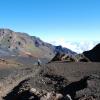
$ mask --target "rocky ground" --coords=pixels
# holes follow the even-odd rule
[[[6,58],[6,60],[1,58],[0,63],[0,100],[100,100],[100,63],[84,62],[78,63],[80,62],[68,62],[70,63],[62,62],[52,62],[47,64],[43,64],[40,66],[39,67],[36,63],[38,62],[32,63],[32,59],[28,61],[26,57],[24,60],[10,59]]]

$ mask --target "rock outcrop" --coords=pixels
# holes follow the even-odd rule
[[[75,59],[70,55],[61,53],[57,53],[51,61],[51,62],[56,61],[62,61],[71,62],[75,62]]]

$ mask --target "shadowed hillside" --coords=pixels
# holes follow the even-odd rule
[[[94,62],[100,62],[100,42],[99,44],[95,46],[92,50],[83,52],[84,55],[89,59]]]

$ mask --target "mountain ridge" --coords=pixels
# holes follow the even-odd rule
[[[15,52],[19,55],[24,55],[24,56],[26,55],[34,57],[45,58],[52,58],[57,52],[64,53],[69,53],[71,55],[76,54],[76,53],[67,48],[63,48],[62,46],[55,46],[49,43],[47,43],[43,41],[39,38],[35,36],[31,36],[26,33],[16,32],[13,31],[9,29],[0,29],[0,46],[1,50],[4,50],[5,49],[15,53]]]

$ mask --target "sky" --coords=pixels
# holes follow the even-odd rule
[[[39,37],[43,40],[47,42],[53,43],[56,45],[58,45],[59,44],[67,47],[66,41],[72,42],[91,41],[99,41],[100,35],[100,0],[0,0],[0,28],[8,28],[14,30],[14,31],[23,32],[30,34],[30,35]]]

